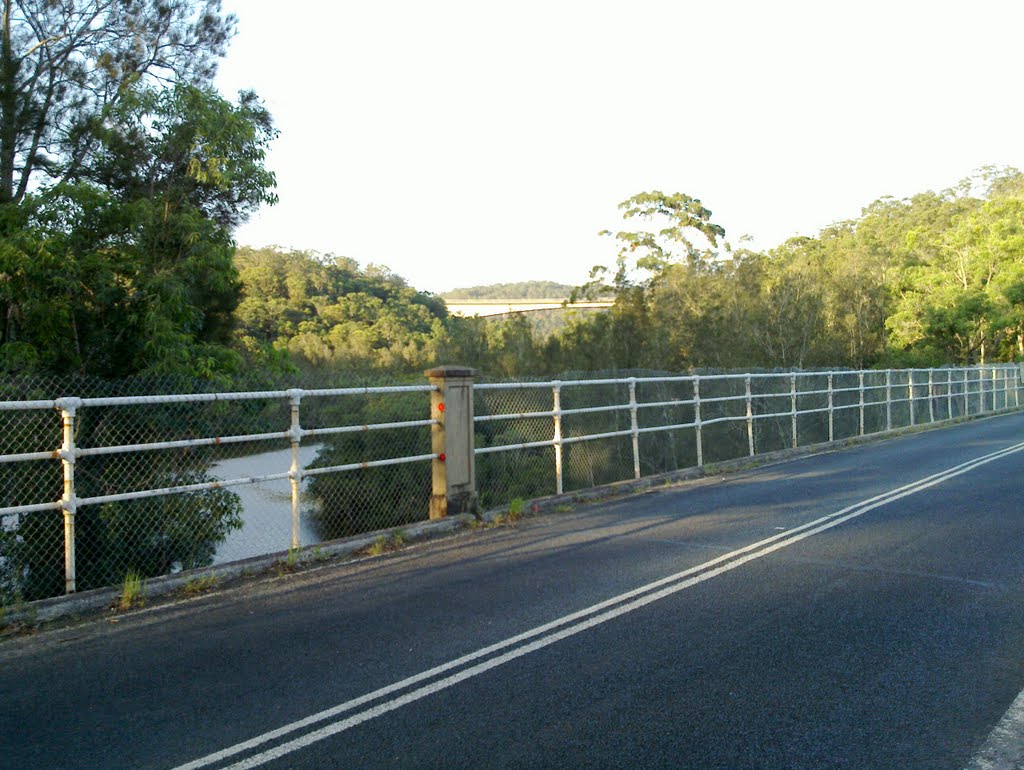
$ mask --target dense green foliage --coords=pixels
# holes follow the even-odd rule
[[[225,380],[243,361],[230,344],[240,285],[233,261],[232,229],[261,204],[273,202],[274,175],[263,167],[265,149],[275,134],[269,115],[252,93],[241,93],[236,104],[221,97],[211,86],[216,63],[233,31],[233,18],[219,15],[220,0],[86,0],[74,3],[0,0],[0,371],[12,378],[40,375],[122,378],[143,373]],[[238,496],[221,489],[190,494],[86,506],[76,514],[76,547],[81,560],[77,588],[81,590],[118,581],[125,570],[147,576],[207,564],[228,531],[241,525]],[[0,595],[37,599],[64,590],[62,515],[48,512],[20,513],[5,521],[0,541]],[[78,496],[128,489],[168,487],[205,481],[208,463],[199,455],[164,460],[153,454],[95,459],[78,462]],[[13,506],[26,496],[52,501],[60,498],[60,478],[38,472],[22,475],[5,471],[0,477],[1,507]],[[110,445],[127,434],[115,435],[99,409],[75,426],[79,446]],[[159,411],[153,410],[134,425],[117,424],[139,442],[162,436]],[[3,453],[25,451],[50,431],[8,430],[2,437]]]
[[[233,259],[232,226],[260,203],[272,199],[273,176],[262,168],[262,152],[273,133],[266,113],[249,94],[234,106],[207,89],[181,85],[173,90],[141,91],[120,101],[96,142],[96,151],[79,171],[79,181],[46,189],[0,208],[0,367],[12,371],[59,371],[118,378],[139,373],[189,373],[207,377],[230,371],[237,356],[228,346],[239,287]]]
[[[724,232],[700,201],[682,194],[642,193],[621,204],[625,219],[648,227],[605,233],[618,246],[614,268],[597,267],[575,296],[613,296],[616,304],[607,312],[585,313],[566,309],[567,322],[543,334],[523,315],[497,319],[447,317],[440,299],[411,289],[398,277],[373,265],[363,270],[350,260],[293,252],[240,250],[238,257],[244,296],[237,315],[241,342],[247,350],[286,353],[300,366],[413,373],[439,363],[471,364],[490,377],[545,376],[568,370],[646,369],[681,371],[696,368],[802,368],[964,364],[1008,360],[1024,354],[1024,181],[1018,171],[989,169],[949,190],[923,193],[905,201],[884,198],[865,208],[860,219],[836,223],[814,237],[798,237],[764,253],[727,246]],[[526,283],[473,288],[476,296],[530,291]]]
[[[599,266],[581,292],[613,289],[617,303],[610,313],[584,318],[551,343],[551,358],[565,368],[636,367],[683,370],[695,367],[809,367],[966,364],[1011,359],[1024,353],[1024,179],[1018,171],[986,171],[952,189],[918,195],[908,200],[882,199],[867,207],[860,219],[835,224],[814,237],[797,237],[768,252],[716,248],[724,232],[711,224],[709,211],[685,196],[644,194],[622,204],[626,218],[640,217],[660,225],[659,229],[614,234],[621,245],[614,277],[607,283],[608,270]]]
[[[389,270],[371,264],[363,269],[352,259],[308,252],[282,251],[271,247],[262,249],[240,248],[235,257],[242,287],[241,300],[235,313],[237,346],[258,365],[278,365],[283,361],[307,372],[347,372],[361,377],[373,372],[417,373],[443,362],[467,363],[493,375],[510,376],[543,368],[543,350],[529,322],[520,315],[498,320],[449,316],[443,299],[414,289]]]
[[[255,250],[242,247],[235,256],[242,287],[241,298],[236,313],[238,343],[250,355],[285,353],[294,361],[308,367],[335,367],[363,371],[373,368],[399,370],[427,366],[436,354],[435,344],[447,313],[442,300],[410,288],[404,280],[387,270],[372,265],[363,270],[351,259],[269,249]]]

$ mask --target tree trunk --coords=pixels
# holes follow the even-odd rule
[[[0,204],[9,202],[13,199],[16,145],[17,98],[16,85],[18,66],[13,54],[10,28],[12,0],[3,0],[2,30],[0,30]]]

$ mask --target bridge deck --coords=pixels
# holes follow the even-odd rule
[[[446,300],[446,305],[449,313],[456,315],[485,317],[520,312],[529,312],[547,310],[557,310],[565,306],[569,299],[548,298],[530,299],[456,299]],[[614,303],[608,299],[603,301],[579,301],[566,306],[575,309],[588,308],[604,308],[611,307]]]

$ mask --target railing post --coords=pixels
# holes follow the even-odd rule
[[[991,371],[992,391],[992,410],[994,413],[997,409],[997,369],[993,366]]]
[[[934,407],[934,386],[933,369],[930,368],[928,374],[928,387],[929,409],[929,422],[935,422]]]
[[[828,373],[828,422],[829,442],[834,441],[834,410],[833,387],[833,373]]]
[[[631,377],[629,381],[630,414],[632,437],[632,444],[634,467],[634,476],[638,481],[641,477],[640,460],[639,454],[638,411],[636,396],[636,379]]]
[[[65,592],[69,594],[76,592],[76,526],[77,498],[75,486],[75,467],[76,463],[75,426],[77,410],[81,405],[81,400],[77,398],[62,398],[56,402],[62,413],[62,443],[59,453],[63,469],[63,494],[61,503],[64,519],[65,577]]]
[[[952,407],[953,409],[952,388],[952,369],[947,369],[947,418],[951,420],[953,417]]]
[[[563,438],[561,416],[561,402],[560,398],[561,388],[560,380],[553,383],[553,440],[555,459],[556,494],[561,495],[564,490],[563,451]]]
[[[746,410],[746,420],[749,456],[754,457],[755,451],[753,425],[752,400],[752,384],[751,375],[746,375],[745,380]]]
[[[436,390],[431,392],[431,416],[436,422],[432,427],[432,451],[435,456],[432,462],[432,492],[429,509],[430,519],[440,519],[449,514],[476,512],[478,504],[475,476],[473,401],[473,382],[477,371],[466,367],[447,366],[426,370],[425,375]]]
[[[694,420],[696,436],[697,467],[703,467],[703,461],[702,432],[700,402],[700,379],[699,375],[694,375],[693,381],[694,401]]]
[[[290,406],[291,421],[289,435],[291,450],[291,465],[289,471],[289,477],[291,489],[292,523],[292,536],[291,549],[298,549],[300,545],[300,517],[302,468],[300,458],[300,447],[302,435],[302,430],[300,424],[300,404],[303,394],[302,389],[290,389],[288,393]]]
[[[892,419],[891,408],[892,404],[891,391],[892,380],[891,376],[892,372],[890,369],[887,369],[885,386],[886,390],[886,431],[892,431]]]
[[[908,390],[910,414],[910,425],[912,428],[915,424],[915,414],[914,391],[914,369],[908,369]]]
[[[865,433],[865,395],[864,372],[860,370],[859,375],[859,435],[863,436]]]
[[[792,437],[792,446],[794,449],[798,447],[797,409],[796,374],[792,373],[790,378],[791,380],[791,415]]]

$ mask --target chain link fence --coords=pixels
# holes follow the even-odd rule
[[[517,498],[528,499],[746,457],[1021,406],[1021,369],[1014,364],[951,369],[736,373],[704,371],[685,376],[636,372],[634,377],[604,378],[594,373],[575,373],[564,380],[541,383],[485,383],[475,388],[477,475],[483,507],[505,506]]]
[[[339,380],[276,381],[262,377],[234,383],[232,390],[175,378],[107,382],[82,379],[14,379],[0,383],[0,606],[121,583],[129,573],[149,577],[248,558],[427,520],[432,491],[431,386],[418,377],[402,383],[364,381],[359,388]],[[678,377],[637,371],[632,377],[573,374],[560,382],[482,382],[474,387],[476,486],[481,509],[492,509],[525,500],[747,456],[1020,406],[1020,370],[1009,365],[965,369],[815,372],[702,373]]]
[[[416,385],[365,385],[360,388],[329,388],[330,382],[306,382],[320,389],[247,391],[248,385],[268,386],[267,380],[234,383],[234,392],[216,391],[207,383],[171,379],[110,382],[92,380],[34,378],[8,381],[0,386],[4,401],[0,402],[0,606],[121,583],[128,574],[151,577],[275,552],[426,519],[431,488],[429,390],[419,377]],[[69,555],[68,511],[73,514],[73,553]],[[299,489],[293,499],[293,464]],[[73,482],[73,497],[65,491]]]

